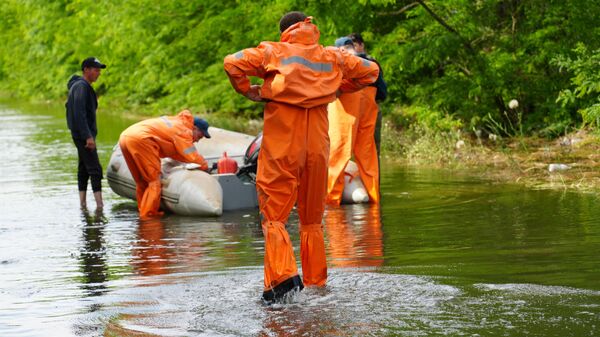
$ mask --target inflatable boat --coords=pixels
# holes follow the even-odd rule
[[[215,173],[211,174],[197,169],[197,165],[181,163],[169,158],[162,159],[162,171],[161,178],[162,190],[161,207],[176,214],[194,216],[216,216],[221,215],[223,211],[229,211],[256,208],[258,204],[255,183],[256,167],[260,145],[262,139],[261,135],[255,137],[241,133],[210,127],[211,138],[198,141],[195,145],[199,153],[203,155],[209,167],[213,167],[225,155],[239,167],[235,173]],[[117,194],[123,197],[136,200],[136,190],[135,183],[117,142],[114,148],[108,165],[106,174],[109,186]],[[368,202],[368,196],[361,181],[357,174],[357,166],[351,162],[346,169],[346,182],[342,203],[357,203]]]

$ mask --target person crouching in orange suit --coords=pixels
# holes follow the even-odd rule
[[[378,108],[375,98],[378,89],[372,85],[358,91],[341,94],[335,102],[329,104],[328,108],[329,120],[329,135],[331,144],[330,148],[327,190],[327,203],[331,205],[340,205],[345,183],[344,171],[353,154],[358,167],[360,177],[369,196],[369,202],[377,204],[380,200],[379,187],[379,168],[377,150],[374,138],[375,128],[377,120]],[[352,41],[348,36],[336,40],[336,46],[353,54],[355,53]]]
[[[226,57],[224,61],[224,68],[235,90],[253,101],[265,101],[263,137],[258,160],[257,187],[265,243],[263,300],[269,304],[293,290],[300,290],[305,286],[322,286],[326,284],[327,272],[322,220],[325,205],[329,148],[327,104],[334,101],[338,90],[346,91],[357,90],[376,81],[378,74],[377,65],[335,48],[325,48],[318,44],[320,33],[309,17],[300,12],[289,12],[280,19],[280,42],[263,42],[256,48],[248,48]],[[301,255],[303,278],[299,277],[293,250],[285,225],[296,201],[300,224]],[[256,76],[264,79],[262,86],[250,84],[248,76]]]
[[[128,167],[136,183],[136,195],[140,217],[145,218],[164,214],[159,211],[161,196],[161,184],[160,180],[161,168],[161,158],[169,157],[178,161],[198,164],[202,170],[208,170],[207,164],[203,157],[198,153],[193,143],[204,137],[210,138],[208,131],[208,123],[202,119],[194,117],[188,110],[184,110],[174,117],[165,116],[141,121],[129,127],[121,133],[119,144]]]

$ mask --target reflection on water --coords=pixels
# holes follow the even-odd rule
[[[360,204],[358,205],[347,205],[339,207],[332,207],[328,208],[324,216],[325,229],[328,240],[328,247],[329,263],[334,266],[339,267],[381,266],[383,263],[383,236],[381,220],[380,209],[378,205],[368,205]]]
[[[160,219],[156,218],[154,219],[140,220],[137,231],[138,235],[138,239],[137,243],[133,248],[133,258],[131,263],[134,267],[134,271],[138,274],[144,276],[160,275],[168,272],[169,263],[173,256],[173,252],[171,252],[164,238],[165,234],[164,226]]]
[[[263,237],[256,209],[226,214],[217,218],[195,218],[172,215],[140,222],[134,202],[120,198],[106,188],[104,213],[79,209],[75,175],[76,154],[64,122],[64,110],[47,107],[38,110],[23,106],[16,110],[0,107],[0,138],[3,143],[0,160],[0,336],[339,336],[390,335],[413,336],[452,335],[506,336],[511,335],[560,336],[598,336],[600,325],[600,212],[597,195],[527,190],[517,186],[493,184],[461,172],[407,169],[389,164],[382,168],[382,206],[347,205],[326,209],[324,224],[330,278],[325,288],[307,288],[290,304],[264,307],[259,300],[262,289]],[[133,121],[100,114],[98,147],[102,162],[106,164],[120,132]],[[292,213],[288,230],[295,247],[299,247],[298,218]]]
[[[103,294],[106,290],[107,273],[106,256],[106,252],[104,238],[104,233],[107,220],[104,216],[102,209],[96,210],[92,215],[86,208],[82,212],[82,217],[84,221],[83,226],[83,245],[79,256],[81,263],[83,278],[82,283],[82,288],[87,291],[88,296],[97,296]]]

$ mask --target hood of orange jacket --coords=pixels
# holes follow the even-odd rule
[[[309,45],[314,44],[318,44],[320,36],[320,33],[316,25],[311,23],[312,17],[307,17],[304,22],[299,22],[289,27],[281,34],[280,41],[282,42],[295,43]]]

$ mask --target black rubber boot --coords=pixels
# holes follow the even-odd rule
[[[293,277],[286,280],[270,290],[264,291],[262,297],[263,301],[267,304],[271,304],[279,301],[288,293],[294,290],[298,292],[302,290],[304,286],[300,277],[297,275]]]

